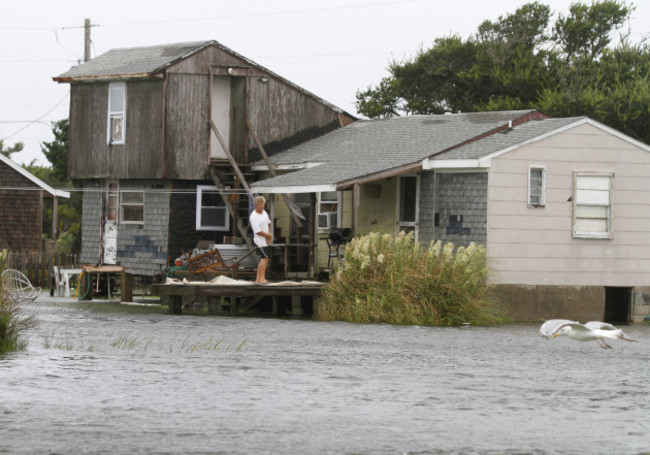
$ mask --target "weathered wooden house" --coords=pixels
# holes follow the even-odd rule
[[[71,85],[69,178],[84,181],[84,191],[81,262],[95,264],[120,264],[135,274],[151,276],[202,240],[220,243],[225,236],[248,237],[237,210],[237,194],[245,184],[247,163],[260,159],[262,150],[270,155],[355,121],[352,116],[215,41],[208,41],[112,50],[53,78],[60,83]],[[242,172],[233,177],[233,167]]]
[[[0,155],[0,250],[5,249],[14,252],[41,252],[43,248],[43,215],[44,199],[51,199],[53,206],[53,217],[52,224],[53,232],[56,232],[58,198],[70,198],[70,193],[55,189],[51,187],[3,154]]]
[[[650,311],[650,147],[586,117],[549,119],[538,111],[494,112],[405,117],[371,121],[360,121],[271,157],[273,164],[285,174],[253,183],[252,189],[264,193],[290,193],[312,204],[316,229],[314,269],[328,265],[330,250],[326,242],[332,228],[350,227],[354,233],[412,231],[422,243],[441,240],[464,246],[473,241],[485,245],[494,274],[492,279],[517,320],[538,320],[548,318],[621,321],[642,320]],[[272,207],[273,217],[286,226],[291,222],[282,204]],[[257,162],[252,169],[263,172],[266,164]]]

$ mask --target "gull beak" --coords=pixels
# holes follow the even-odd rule
[[[559,333],[555,333],[552,335],[553,337],[554,338],[559,336]]]

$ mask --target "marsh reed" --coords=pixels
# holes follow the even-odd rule
[[[374,233],[355,238],[345,248],[345,259],[335,271],[325,286],[319,302],[319,318],[323,320],[337,320],[361,323],[381,323],[415,325],[438,325],[447,326],[464,324],[479,325],[490,325],[508,322],[508,317],[498,303],[488,283],[489,271],[484,247],[476,244],[457,248],[451,243],[431,242],[426,249],[413,239],[413,234],[401,232],[396,236]]]

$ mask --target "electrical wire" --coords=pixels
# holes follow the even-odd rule
[[[69,89],[62,99],[60,100],[49,110],[40,116],[23,127],[19,129],[13,133],[0,139],[2,142],[16,135],[34,124],[41,122],[44,117],[52,112],[61,105],[62,102],[69,96],[70,92]]]

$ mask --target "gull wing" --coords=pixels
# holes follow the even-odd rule
[[[620,329],[611,324],[603,322],[597,321],[590,321],[585,324],[585,326],[592,330],[602,330],[601,334],[608,338],[616,338],[631,342],[638,342],[630,338]]]
[[[570,320],[564,319],[552,319],[547,321],[542,324],[539,330],[539,336],[550,339],[556,331],[563,326],[570,324],[579,324],[578,322]]]
[[[619,330],[618,328],[611,324],[599,321],[590,321],[586,323],[585,322],[585,326],[593,330]]]

